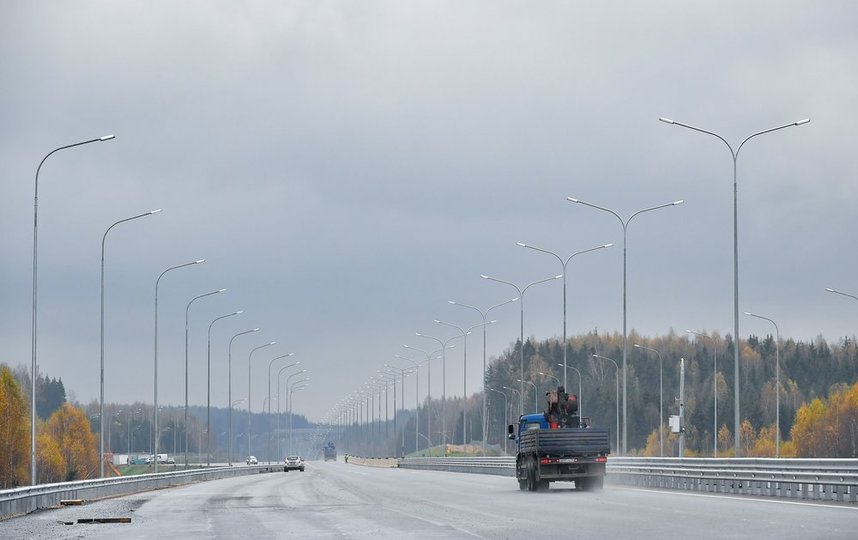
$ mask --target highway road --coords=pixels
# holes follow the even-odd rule
[[[509,538],[676,539],[853,539],[858,537],[858,506],[609,487],[600,493],[576,492],[570,484],[556,484],[546,493],[521,492],[513,478],[470,474],[371,468],[337,462],[309,462],[305,472],[269,473],[215,481],[36,513],[0,523],[0,538],[143,538],[162,539],[269,538],[345,539]],[[131,524],[77,524],[78,518],[131,517]]]

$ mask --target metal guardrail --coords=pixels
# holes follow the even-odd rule
[[[718,459],[696,458],[624,458],[608,457],[606,481],[610,484],[743,495],[782,497],[825,501],[858,502],[858,459],[792,459],[734,458]],[[438,458],[404,458],[399,461],[399,468],[422,469],[514,476],[515,457]]]
[[[121,477],[29,486],[0,491],[0,520],[42,509],[60,506],[60,500],[82,499],[86,501],[137,493],[151,490],[231,477],[282,470],[282,465],[256,466],[223,467]]]

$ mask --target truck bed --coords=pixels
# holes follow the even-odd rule
[[[528,430],[522,433],[520,441],[520,453],[527,454],[536,454],[540,456],[588,456],[605,455],[610,453],[610,431],[606,428],[566,428],[549,430],[544,429]]]

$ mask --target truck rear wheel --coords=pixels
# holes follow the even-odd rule
[[[535,461],[532,459],[527,462],[526,477],[527,491],[533,492],[538,490],[540,482],[537,478],[537,473]]]

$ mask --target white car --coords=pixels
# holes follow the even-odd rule
[[[246,464],[249,465],[257,465],[258,461],[256,457],[251,455],[246,458]]]
[[[289,470],[293,470],[297,469],[303,472],[305,468],[303,459],[299,456],[286,456],[284,464],[284,472],[288,472]]]

